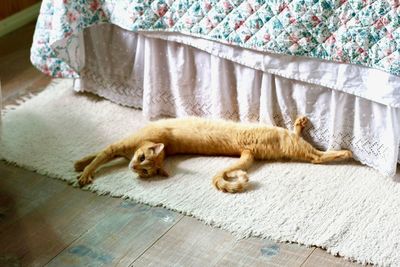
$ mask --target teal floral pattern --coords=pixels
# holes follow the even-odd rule
[[[198,37],[255,50],[289,55],[310,57],[367,66],[385,71],[400,76],[400,0],[274,0],[202,0],[198,1],[192,0],[43,0],[31,51],[31,60],[34,65],[46,74],[57,77],[79,77],[79,71],[71,61],[62,57],[54,51],[79,47],[78,36],[82,30],[93,25],[104,23],[111,23],[131,31],[152,31],[175,32]],[[71,39],[60,46],[57,42]]]

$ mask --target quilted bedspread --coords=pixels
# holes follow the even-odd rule
[[[79,34],[84,28],[101,23],[111,23],[132,31],[158,31],[180,33],[255,50],[289,55],[302,56],[362,65],[382,70],[395,75],[400,75],[400,0],[269,0],[202,0],[198,1],[190,0],[43,0],[35,32],[31,53],[31,60],[43,73],[59,77],[79,77],[79,70],[73,67],[75,59],[60,57],[57,51],[79,48]]]

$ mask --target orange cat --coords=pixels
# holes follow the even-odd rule
[[[119,157],[124,157],[130,160],[129,167],[141,177],[145,178],[157,175],[168,176],[167,172],[162,168],[165,156],[180,154],[216,155],[225,156],[240,156],[239,160],[234,164],[218,172],[213,179],[213,185],[221,191],[233,193],[243,191],[246,187],[248,180],[246,171],[252,164],[254,160],[266,160],[291,159],[316,163],[347,159],[352,157],[352,153],[347,150],[322,152],[314,148],[300,136],[302,130],[308,121],[307,117],[299,117],[294,124],[294,132],[278,127],[271,127],[260,124],[248,124],[217,120],[208,120],[199,118],[169,119],[152,122],[128,138],[109,146],[101,152],[88,156],[76,162],[75,171],[83,171],[78,179],[81,186],[91,183],[95,171],[99,166]]]

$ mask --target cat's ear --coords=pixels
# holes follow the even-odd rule
[[[158,143],[153,145],[149,148],[152,149],[157,156],[162,152],[164,148],[164,144],[162,143]]]
[[[169,175],[164,169],[160,168],[161,169],[158,169],[157,173],[161,176],[168,177]]]

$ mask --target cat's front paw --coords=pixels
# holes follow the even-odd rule
[[[78,182],[81,187],[86,185],[92,183],[93,179],[91,174],[87,174],[83,173],[81,175],[76,178],[78,178]]]

